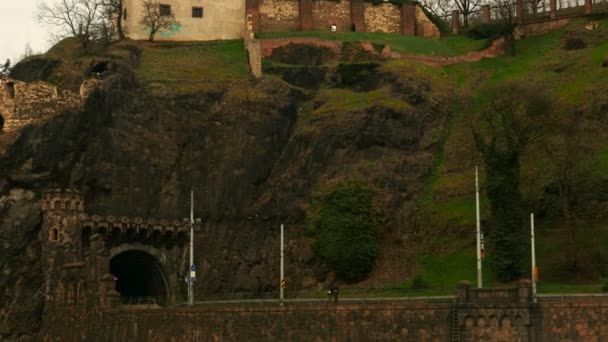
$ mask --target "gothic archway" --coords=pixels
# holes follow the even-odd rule
[[[120,293],[121,301],[126,304],[147,304],[156,303],[161,305],[166,304],[169,293],[168,283],[167,278],[160,263],[157,258],[143,251],[137,250],[127,250],[116,255],[110,259],[110,273],[116,277],[116,290]]]

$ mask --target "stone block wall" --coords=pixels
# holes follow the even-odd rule
[[[379,32],[400,33],[408,35],[421,35],[427,37],[441,37],[438,29],[429,19],[419,6],[411,5],[400,6],[389,3],[384,3],[377,5],[359,0],[343,1],[319,0],[258,0],[247,0],[247,12],[253,16],[254,32],[272,32],[306,30],[330,31],[331,25],[335,24],[338,31],[351,31],[354,25],[355,30],[361,32]]]
[[[103,329],[97,332],[91,331],[85,335],[91,341],[270,341],[444,341],[450,341],[450,304],[407,303],[399,302],[387,304],[359,304],[335,305],[327,303],[261,307],[202,307],[155,310],[114,310],[105,316]]]
[[[368,32],[378,32],[401,33],[401,15],[398,7],[390,3],[386,3],[378,5],[374,5],[370,3],[365,3],[365,12],[364,16],[365,20],[365,24]]]
[[[579,341],[583,342],[600,341],[608,341],[608,297],[581,297],[577,298],[550,298],[540,300],[537,311],[539,316],[538,320],[539,324],[535,326],[536,341],[543,342],[554,342]]]
[[[416,35],[425,37],[430,38],[440,38],[440,32],[437,26],[433,23],[431,21],[426,15],[423,10],[420,6],[416,6],[416,12],[415,16],[416,20]]]
[[[40,122],[57,113],[64,111],[77,110],[81,105],[82,99],[80,95],[66,90],[59,93],[56,86],[40,81],[27,83],[5,77],[0,79],[0,114],[4,120],[3,131],[7,132],[15,130],[26,125]]]
[[[259,7],[259,22],[260,32],[294,31],[299,29],[299,0],[260,0]]]
[[[329,31],[332,24],[336,25],[338,31],[351,31],[351,6],[349,1],[342,1],[338,2],[330,1],[313,1],[312,15],[313,21],[313,26],[314,30]]]

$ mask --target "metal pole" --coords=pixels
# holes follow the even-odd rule
[[[476,198],[476,234],[477,246],[476,250],[477,258],[477,284],[478,288],[483,288],[482,278],[482,274],[481,251],[481,240],[480,217],[480,206],[479,193],[478,170],[478,166],[476,163],[475,170],[475,176]]]
[[[191,188],[191,198],[190,222],[190,246],[189,254],[190,258],[189,263],[188,289],[188,306],[192,306],[194,301],[193,283],[196,276],[196,272],[194,264],[194,235],[193,237],[194,229],[194,225],[193,202],[194,192]]]
[[[281,224],[280,249],[281,247],[280,254],[280,299],[282,305],[284,298],[284,226],[285,225]]]
[[[534,223],[534,214],[532,213],[530,214],[531,226],[531,251],[532,261],[531,259],[532,265],[532,294],[533,302],[536,303],[536,274],[537,274],[536,270],[535,249]]]

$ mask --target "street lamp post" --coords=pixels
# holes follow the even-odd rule
[[[195,190],[191,189],[190,208],[190,233],[189,256],[189,263],[188,286],[188,306],[192,306],[194,301],[194,293],[193,284],[195,280],[196,276],[196,268],[194,264],[194,222],[193,203],[194,191]]]
[[[477,252],[476,250],[477,256],[477,282],[478,288],[483,288],[482,279],[482,272],[481,249],[481,239],[480,216],[479,193],[478,166],[476,163],[475,170],[475,176],[476,198],[476,232]]]

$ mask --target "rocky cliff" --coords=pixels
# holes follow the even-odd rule
[[[112,48],[90,65],[68,59],[50,61],[46,75],[34,74],[41,59],[26,61],[14,69],[14,79],[55,81],[59,70],[70,69],[72,73],[63,86],[72,88],[91,75],[101,78],[100,86],[89,95],[81,109],[50,116],[46,120],[0,136],[3,153],[0,170],[0,336],[7,338],[30,334],[38,327],[42,308],[39,232],[42,214],[38,202],[41,192],[50,187],[72,187],[84,192],[87,213],[177,219],[188,216],[190,188],[195,189],[195,212],[204,222],[196,241],[201,279],[195,286],[199,297],[274,292],[278,279],[278,224],[287,223],[287,272],[291,291],[316,288],[332,280],[332,274],[314,258],[306,232],[305,215],[313,197],[345,180],[363,181],[374,190],[376,199],[389,214],[382,228],[385,247],[378,268],[378,279],[391,276],[381,266],[397,254],[407,259],[409,239],[416,224],[415,205],[441,145],[449,114],[447,102],[451,89],[407,64],[389,67],[376,63],[353,63],[348,70],[329,69],[322,87],[339,90],[341,96],[295,87],[273,75],[257,81],[245,77],[227,82],[213,82],[202,91],[156,92],[137,73],[143,52],[137,47],[126,44]],[[408,269],[395,269],[407,275]]]

